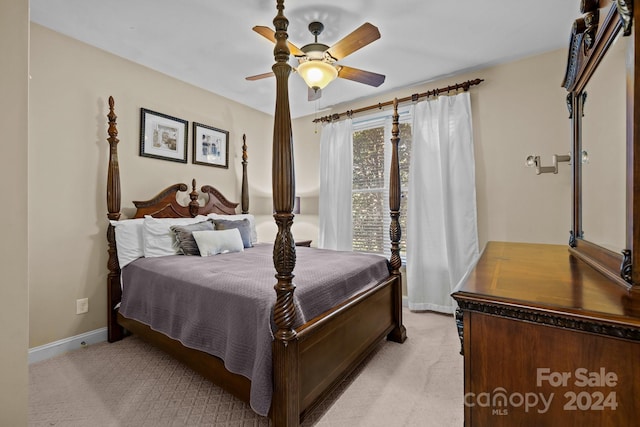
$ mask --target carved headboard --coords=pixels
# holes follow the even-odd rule
[[[137,209],[134,218],[141,218],[148,215],[159,218],[194,217],[198,215],[206,215],[210,213],[226,214],[230,215],[235,214],[238,203],[231,202],[226,198],[216,189],[210,185],[206,185],[201,188],[201,193],[208,196],[204,206],[200,206],[199,201],[200,194],[196,189],[196,182],[194,178],[192,181],[192,190],[189,194],[190,202],[185,206],[179,203],[178,198],[178,193],[188,191],[187,185],[183,183],[174,184],[163,190],[154,197],[145,201],[133,201],[134,204]]]

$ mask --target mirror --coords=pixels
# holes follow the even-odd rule
[[[582,110],[582,116],[578,118],[582,125],[582,156],[576,156],[582,171],[582,204],[581,209],[583,238],[619,254],[626,248],[626,64],[625,57],[629,38],[620,36],[620,32],[587,83],[583,93],[587,93]]]
[[[573,216],[570,243],[571,253],[593,267],[616,283],[640,293],[640,246],[640,233],[634,230],[635,219],[640,213],[640,200],[633,189],[640,187],[640,170],[634,170],[634,158],[640,158],[640,139],[636,136],[633,124],[635,115],[634,107],[638,92],[633,65],[638,61],[634,47],[637,43],[636,34],[632,29],[633,17],[632,2],[628,0],[582,0],[580,5],[582,16],[575,21],[572,29],[567,70],[563,86],[568,90],[567,103],[571,117],[572,133]],[[588,160],[583,163],[583,153],[587,153]],[[633,209],[638,204],[638,213]],[[637,223],[640,228],[640,218]]]

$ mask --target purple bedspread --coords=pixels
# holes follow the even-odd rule
[[[186,346],[206,352],[221,358],[229,371],[251,379],[250,405],[259,415],[267,415],[271,404],[272,394],[272,310],[276,297],[274,287],[276,283],[271,244],[259,244],[243,252],[206,257],[188,256],[173,256],[138,259],[122,269],[123,293],[120,311],[125,317],[137,320],[181,342]],[[295,325],[302,324],[361,291],[371,287],[389,275],[386,258],[376,255],[297,247],[297,263],[294,271],[295,297],[298,318]]]

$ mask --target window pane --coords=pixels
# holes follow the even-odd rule
[[[384,178],[384,127],[375,127],[368,129],[354,132],[353,137],[353,189],[362,189],[381,188],[385,187]]]
[[[412,128],[410,123],[400,123],[399,126],[400,135],[400,140],[398,149],[399,153],[399,160],[400,170],[401,186],[406,189],[409,179],[409,169],[412,138]]]
[[[400,254],[403,259],[406,258],[406,243],[407,229],[406,224],[407,216],[408,194],[409,170],[412,139],[412,128],[410,123],[400,123],[399,126],[400,133],[399,152],[400,176],[402,189],[401,196],[402,196],[400,210],[400,222],[402,234],[400,245]]]
[[[389,255],[390,241],[389,226],[390,222],[388,192],[389,180],[389,171],[384,159],[389,160],[391,156],[390,149],[391,122],[387,121],[388,130],[376,123],[372,123],[371,128],[355,131],[353,135],[353,217],[353,249],[357,251],[371,252]],[[409,167],[412,137],[410,122],[399,123],[400,135],[399,156],[401,185],[402,189],[400,224],[402,232],[400,245],[402,258],[406,256],[406,248],[405,244]]]
[[[384,195],[382,191],[374,192],[362,192],[353,192],[353,250],[379,253],[383,253],[384,245],[384,240],[388,238],[388,232],[383,231],[383,214],[388,214],[388,209],[384,210]]]

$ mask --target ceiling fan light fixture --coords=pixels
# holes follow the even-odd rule
[[[338,77],[338,71],[335,66],[321,60],[309,60],[304,62],[303,62],[297,67],[297,71],[301,76],[309,87],[315,90],[323,89],[332,81]]]

